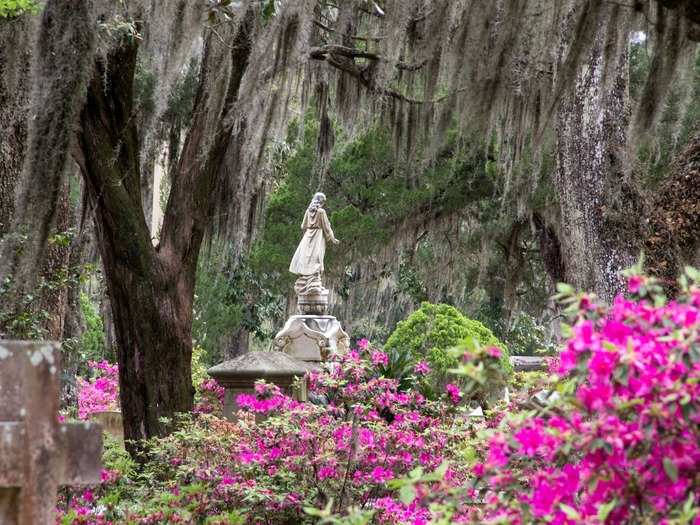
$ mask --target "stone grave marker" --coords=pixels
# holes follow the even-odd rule
[[[58,485],[99,483],[101,466],[102,435],[100,426],[93,423],[74,423],[62,424],[57,420],[59,404],[59,352],[57,343],[47,342],[0,340],[0,525],[53,525]]]
[[[283,352],[273,351],[267,352],[259,351],[247,353],[208,369],[207,373],[213,378],[225,389],[223,413],[226,418],[232,421],[236,421],[238,406],[236,400],[237,396],[242,393],[253,393],[255,388],[255,382],[262,379],[275,384],[287,395],[294,395],[300,401],[306,401],[307,396],[304,381],[299,392],[293,392],[293,384],[296,378],[304,377],[307,372],[317,368],[317,365],[296,359]]]

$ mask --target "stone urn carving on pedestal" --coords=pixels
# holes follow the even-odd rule
[[[328,314],[329,293],[320,280],[324,270],[324,261],[326,241],[338,244],[323,206],[326,200],[324,193],[316,193],[305,213],[301,227],[303,235],[291,262],[289,271],[298,276],[294,286],[297,297],[298,314],[290,317],[274,339],[274,350],[285,352],[294,357],[303,361],[324,361],[330,353],[338,352],[345,353],[349,348],[349,338],[336,318]]]

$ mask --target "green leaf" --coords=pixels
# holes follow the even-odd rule
[[[617,503],[617,499],[614,499],[609,502],[599,507],[597,517],[601,522],[605,522],[605,521],[610,513],[615,507]]]
[[[417,479],[421,477],[423,474],[423,470],[420,466],[413,469],[409,472],[409,477],[413,479]]]
[[[416,496],[416,490],[413,484],[408,484],[403,486],[402,486],[399,492],[399,497],[400,501],[406,505],[412,503]]]
[[[264,20],[268,21],[275,13],[275,0],[268,0],[268,1],[264,7],[262,13]]]
[[[446,473],[449,466],[449,462],[447,461],[443,461],[439,467],[435,470],[435,474],[440,477],[437,479],[443,479]]]
[[[576,292],[573,286],[566,283],[560,282],[561,283],[557,283],[556,288],[559,293],[565,295],[572,295]]]
[[[580,520],[581,518],[580,514],[573,508],[565,504],[561,503],[560,505],[560,509],[565,513],[567,517],[573,520]]]
[[[571,338],[574,336],[574,332],[572,328],[569,324],[565,323],[561,322],[563,323],[560,323],[560,328],[562,336],[567,339]]]
[[[674,462],[669,458],[663,458],[663,467],[665,472],[670,479],[675,483],[678,479],[678,469]]]

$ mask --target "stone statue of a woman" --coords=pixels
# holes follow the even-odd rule
[[[306,211],[301,226],[304,233],[290,264],[289,271],[299,276],[294,287],[298,296],[307,295],[323,295],[328,293],[321,283],[321,275],[324,271],[324,260],[326,245],[326,240],[338,245],[339,241],[335,237],[325,210],[323,208],[327,197],[322,193],[316,193]]]
[[[303,236],[292,259],[289,270],[298,276],[294,286],[297,296],[298,313],[289,317],[284,326],[277,334],[273,343],[273,348],[278,351],[283,351],[299,360],[316,363],[327,358],[330,353],[346,353],[349,349],[349,338],[342,328],[341,323],[333,316],[328,314],[329,292],[322,286],[321,277],[324,271],[324,258],[327,241],[338,244],[329,222],[326,212],[323,208],[327,197],[322,193],[316,193],[306,211],[302,223]]]

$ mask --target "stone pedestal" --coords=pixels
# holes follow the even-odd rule
[[[328,309],[328,290],[322,288],[322,290],[314,292],[297,295],[297,307],[300,314],[322,316],[326,314]]]
[[[548,369],[548,361],[546,357],[536,356],[511,356],[510,361],[513,367],[516,372],[545,371]]]
[[[236,399],[239,394],[246,393],[250,394],[254,393],[255,382],[263,379],[278,386],[285,394],[295,397],[300,401],[307,401],[306,386],[303,381],[299,389],[294,389],[293,384],[296,378],[304,377],[307,372],[316,368],[313,364],[297,360],[284,353],[275,351],[271,352],[251,352],[209,368],[206,372],[225,389],[223,413],[228,420],[235,420],[238,407]]]
[[[346,353],[349,349],[349,338],[342,328],[341,324],[334,316],[326,315],[294,315],[289,318],[282,329],[276,336],[274,342],[274,348],[302,361],[315,362],[326,360],[330,353]]]

